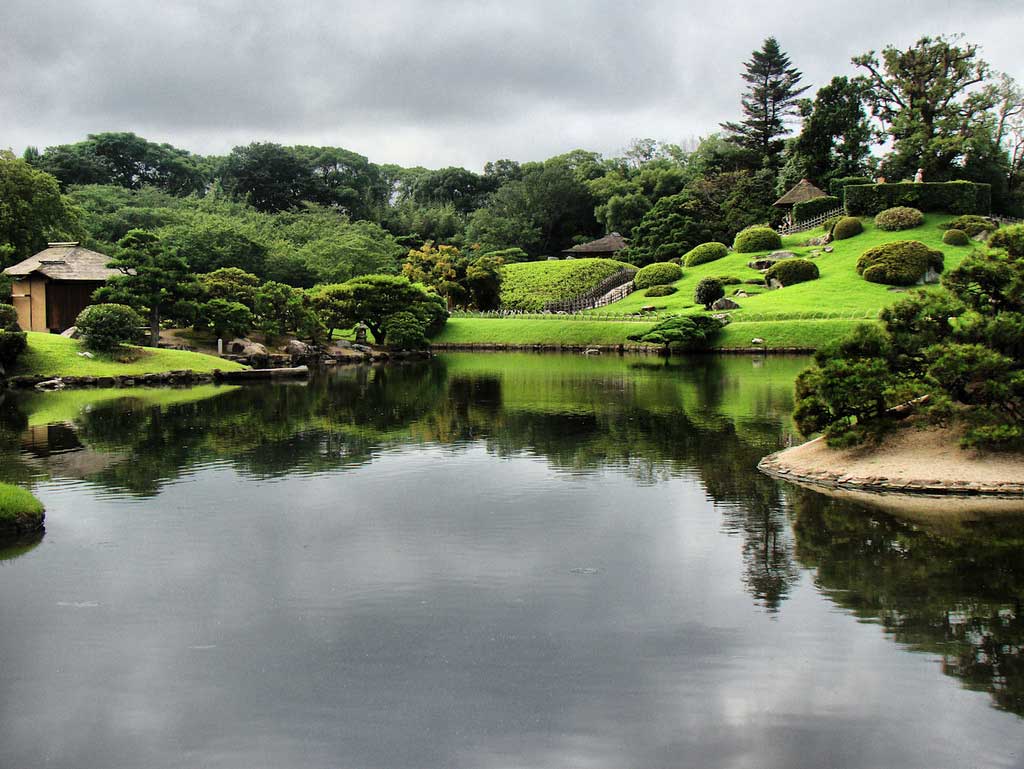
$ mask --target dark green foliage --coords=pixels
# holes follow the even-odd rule
[[[822,229],[826,232],[832,232],[836,224],[844,217],[840,216],[835,216],[829,218],[824,221],[822,225]]]
[[[245,337],[252,328],[254,324],[253,314],[249,307],[239,302],[217,298],[209,301],[200,306],[199,317],[196,323],[196,328],[210,328],[218,338],[224,338]]]
[[[385,323],[386,332],[389,348],[396,350],[420,350],[429,346],[429,342],[425,334],[426,324],[418,317],[412,313],[402,311],[388,317]]]
[[[27,347],[27,335],[25,332],[6,330],[0,330],[0,375],[4,374],[4,369],[13,366],[17,359],[24,351]]]
[[[231,267],[219,269],[198,277],[199,284],[204,296],[209,300],[220,299],[230,302],[240,303],[251,310],[254,306],[257,291],[261,283],[257,276],[238,268]]]
[[[738,285],[742,283],[742,280],[734,276],[715,276],[724,286],[731,285]],[[756,283],[760,283],[760,281],[753,281]]]
[[[964,230],[952,228],[945,231],[942,239],[944,244],[954,246],[964,246],[969,245],[970,239],[968,235]]]
[[[697,303],[704,305],[705,309],[710,310],[712,304],[716,301],[724,296],[724,287],[720,279],[708,277],[699,281],[695,288],[694,298]]]
[[[54,177],[35,168],[6,150],[0,150],[0,269],[20,261],[45,248],[48,240],[59,239],[77,228],[73,212],[60,193],[59,186]]]
[[[15,332],[22,331],[18,322],[17,311],[13,306],[8,304],[0,303],[0,331],[10,331]]]
[[[922,212],[915,208],[900,206],[888,209],[877,214],[874,221],[877,228],[886,231],[897,231],[909,229],[920,226],[924,220]]]
[[[646,290],[644,297],[654,298],[667,296],[675,293],[679,290],[675,286],[669,285],[656,285]]]
[[[979,235],[984,232],[993,232],[998,229],[999,225],[996,221],[988,217],[978,215],[969,214],[962,215],[952,220],[944,226],[948,229],[956,229],[964,231],[970,237],[974,237]]]
[[[673,283],[682,278],[682,270],[678,265],[670,262],[661,262],[648,265],[639,270],[634,278],[635,288],[641,289],[659,285],[665,285]]]
[[[690,267],[709,262],[722,258],[728,255],[728,248],[725,244],[718,242],[707,242],[699,245],[687,252],[681,261],[687,266]]]
[[[842,202],[838,197],[828,196],[816,198],[805,202],[795,204],[792,209],[792,214],[794,222],[802,222],[811,219],[824,213],[842,207]]]
[[[82,337],[84,345],[90,349],[105,352],[113,352],[123,344],[136,341],[145,322],[130,306],[112,303],[110,304],[95,304],[85,308],[79,315],[75,323]]]
[[[853,216],[872,216],[892,207],[907,206],[926,212],[941,212],[955,214],[988,214],[991,209],[991,185],[962,181],[948,182],[894,183],[863,185],[849,185],[844,190],[844,201],[847,214]]]
[[[818,267],[814,262],[805,259],[795,258],[780,261],[773,265],[765,275],[765,284],[769,286],[774,279],[784,286],[788,286],[817,279],[819,275]]]
[[[301,290],[280,282],[268,281],[257,289],[254,299],[253,310],[254,321],[256,326],[270,336],[282,335],[290,331],[304,338],[318,340],[322,335],[323,329],[305,293]]]
[[[397,312],[410,312],[423,321],[427,336],[435,335],[443,326],[448,316],[444,300],[421,285],[413,283],[403,276],[379,275],[365,275],[344,283],[319,287],[310,297],[323,325],[329,330],[353,328],[359,322],[365,323],[378,344],[386,344],[386,320]]]
[[[863,225],[860,219],[855,217],[841,217],[834,225],[831,230],[834,239],[839,240],[851,238],[863,232]]]
[[[723,324],[710,316],[698,315],[690,316],[675,316],[660,322],[647,332],[630,335],[629,340],[663,345],[666,352],[671,350],[686,351],[705,349],[710,346]]]
[[[857,270],[867,281],[889,285],[908,286],[919,282],[930,268],[936,272],[942,272],[944,264],[944,256],[941,251],[933,249],[918,241],[892,241],[874,247],[864,252],[858,260]]]
[[[1024,225],[1018,224],[999,229],[993,234],[989,241],[989,247],[996,249],[1004,249],[1009,256],[1016,258],[1024,258]]]
[[[480,255],[495,259],[501,259],[503,264],[512,264],[530,261],[530,255],[520,248],[513,247],[503,249],[493,250],[489,250]]]
[[[841,197],[841,185],[837,192],[832,183],[836,178],[849,179],[851,174],[862,173],[869,155],[872,133],[863,101],[863,87],[858,81],[839,76],[818,90],[813,101],[801,100],[800,107],[803,124],[800,134],[787,149],[790,158],[786,165],[794,164],[800,178],[809,178],[818,181],[824,190],[826,183],[831,195]]]
[[[737,234],[733,246],[734,250],[739,253],[750,253],[781,248],[782,244],[780,234],[769,227],[759,226],[746,229]]]
[[[857,185],[873,185],[875,181],[871,178],[866,176],[845,176],[832,179],[829,184],[829,191],[830,195],[843,199],[846,186]]]
[[[221,217],[193,217],[187,224],[173,225],[162,228],[158,234],[165,250],[185,260],[193,273],[208,273],[223,268],[238,268],[250,273],[262,274],[267,248],[248,235],[242,222]]]
[[[639,266],[683,256],[699,243],[708,241],[714,237],[717,231],[714,224],[701,216],[699,206],[689,193],[685,193],[661,198],[633,230],[633,239],[624,255],[627,260]]]

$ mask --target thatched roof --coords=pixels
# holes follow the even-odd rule
[[[4,270],[4,274],[16,277],[25,277],[37,272],[53,280],[101,282],[120,274],[118,270],[106,267],[111,260],[109,256],[84,248],[74,241],[65,243],[50,243],[48,248],[21,262]]]
[[[828,194],[817,187],[807,179],[803,179],[787,192],[772,205],[777,206],[790,206],[794,204],[806,202],[810,200],[822,197],[826,197]]]
[[[628,244],[626,239],[616,232],[613,232],[601,238],[587,243],[575,246],[562,252],[562,253],[575,255],[593,253],[615,253],[625,248]]]

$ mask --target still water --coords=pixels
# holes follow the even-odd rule
[[[1019,519],[915,524],[762,477],[753,469],[761,456],[793,440],[791,387],[805,359],[706,358],[665,361],[610,357],[451,354],[424,365],[340,370],[305,384],[179,390],[93,391],[8,396],[0,406],[0,479],[31,485],[48,509],[45,536],[0,547],[0,767],[368,767],[948,768],[1024,766],[1024,525]]]

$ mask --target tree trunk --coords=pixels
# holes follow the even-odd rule
[[[159,346],[160,329],[160,313],[158,308],[153,308],[150,315],[150,346],[154,347],[154,348]]]

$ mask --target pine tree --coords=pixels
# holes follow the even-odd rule
[[[741,101],[744,117],[743,121],[722,123],[729,140],[751,151],[760,163],[776,168],[784,145],[783,137],[790,133],[785,120],[798,112],[798,99],[810,86],[798,87],[803,74],[795,68],[774,37],[769,37],[764,42],[761,49],[753,52],[750,60],[744,63],[745,71],[741,76],[749,85]]]

